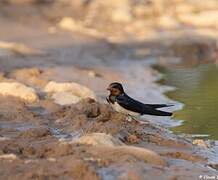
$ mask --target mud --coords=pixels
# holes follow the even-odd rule
[[[207,160],[197,153],[197,147],[193,146],[187,139],[183,138],[178,139],[175,135],[170,134],[163,129],[148,123],[143,125],[135,121],[129,122],[126,120],[126,116],[115,112],[107,105],[99,103],[91,99],[86,99],[74,105],[64,107],[55,105],[51,102],[48,106],[40,101],[31,108],[19,99],[11,98],[7,98],[7,102],[1,97],[1,127],[0,131],[1,137],[0,151],[1,165],[1,177],[5,179],[15,178],[16,179],[42,179],[46,178],[53,179],[90,179],[100,179],[127,177],[130,173],[133,179],[152,176],[158,173],[159,177],[163,177],[163,179],[170,179],[176,177],[179,179],[184,179],[184,175],[187,179],[196,179],[202,172],[213,175],[215,172],[207,166]],[[110,134],[113,138],[123,143],[108,146],[104,137],[103,139],[104,144],[101,145],[97,142],[94,146],[87,142],[80,144],[77,140],[91,133],[101,133]],[[152,158],[152,160],[147,160],[147,154],[143,154],[135,149],[130,150],[132,146],[142,149],[148,149],[159,154],[158,159]],[[182,176],[178,178],[178,168]],[[62,138],[56,135],[57,129]],[[42,108],[47,113],[41,113]],[[79,132],[75,137],[74,132]],[[5,121],[8,127],[4,126]],[[110,172],[107,176],[106,172]]]
[[[161,87],[153,82],[161,77],[150,65],[156,64],[169,65],[175,66],[177,58],[183,61],[182,65],[195,65],[197,61],[209,60],[214,63],[216,52],[216,38],[209,36],[204,37],[193,29],[182,32],[178,30],[172,31],[163,31],[146,27],[140,34],[136,29],[142,31],[142,27],[134,27],[130,33],[126,33],[126,27],[132,27],[127,23],[124,33],[122,23],[116,26],[115,22],[110,28],[103,17],[96,22],[95,33],[82,24],[76,24],[77,31],[66,31],[56,25],[65,16],[69,15],[77,22],[84,18],[79,7],[72,16],[72,7],[63,11],[58,3],[52,4],[52,11],[47,11],[51,6],[42,6],[34,1],[27,1],[22,4],[15,0],[1,3],[0,24],[1,28],[0,40],[6,42],[15,42],[12,46],[0,47],[0,81],[9,83],[18,82],[34,89],[38,99],[32,103],[11,94],[12,96],[0,95],[0,179],[103,179],[107,180],[116,179],[199,179],[199,175],[216,175],[217,164],[209,162],[207,153],[202,153],[202,147],[192,143],[193,139],[173,134],[165,127],[176,123],[169,119],[153,119],[149,117],[144,117],[141,124],[137,121],[128,122],[126,116],[113,111],[105,100],[107,93],[105,89],[110,82],[117,81],[123,82],[127,88],[129,94],[143,101],[150,103],[176,103],[166,98],[163,94],[170,87]],[[56,103],[44,89],[51,80],[58,83],[74,82],[85,86],[93,91],[97,98],[83,98],[79,103],[62,106]],[[171,111],[181,108],[180,104],[175,104],[175,108],[167,109]],[[92,22],[96,13],[89,22],[92,30],[94,29]],[[189,55],[191,63],[186,61],[187,53]],[[209,148],[203,148],[204,152],[211,152]],[[194,36],[190,41],[182,39]],[[174,64],[169,63],[172,59]],[[117,30],[116,36],[113,34]],[[157,26],[153,24],[152,28]]]

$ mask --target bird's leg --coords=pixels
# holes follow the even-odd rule
[[[133,120],[133,117],[129,115],[128,114],[126,119],[129,123],[130,122]]]
[[[138,121],[136,118],[136,117],[133,116],[128,114],[126,119],[129,123],[130,122],[133,120]]]
[[[134,116],[128,115],[126,120],[129,122],[131,122],[133,120],[137,123],[141,124],[139,125],[145,124],[146,124],[146,123],[139,120],[138,119],[138,118]]]

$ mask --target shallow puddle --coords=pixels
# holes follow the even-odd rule
[[[183,109],[176,112],[174,118],[178,120],[184,120],[182,125],[172,128],[173,132],[181,133],[199,135],[209,135],[209,139],[218,139],[218,67],[213,64],[202,64],[195,67],[169,68],[158,67],[161,73],[165,75],[163,79],[160,83],[166,85],[173,86],[177,88],[175,91],[171,91],[165,94],[172,99],[184,103]]]

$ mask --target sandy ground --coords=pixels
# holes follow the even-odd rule
[[[172,88],[166,87],[161,87],[153,82],[161,76],[150,67],[155,63],[159,63],[163,65],[168,65],[171,57],[179,56],[186,60],[187,51],[192,63],[183,62],[182,65],[195,65],[201,58],[213,61],[215,52],[214,39],[210,37],[192,36],[193,31],[175,33],[175,37],[171,37],[173,33],[164,33],[140,42],[131,40],[117,43],[110,41],[105,37],[90,36],[83,32],[70,32],[62,30],[45,21],[41,21],[37,16],[33,20],[29,18],[16,18],[0,16],[0,39],[3,45],[0,49],[0,82],[18,82],[33,88],[38,97],[37,101],[29,103],[19,98],[0,95],[0,179],[103,179],[107,180],[120,179],[197,179],[208,176],[212,177],[217,175],[216,164],[211,165],[206,155],[202,155],[201,151],[209,151],[208,147],[201,141],[193,145],[193,140],[172,134],[165,128],[174,122],[169,119],[157,119],[153,123],[149,116],[144,119],[145,124],[140,124],[134,121],[128,122],[125,116],[115,112],[106,104],[105,99],[107,93],[105,89],[110,82],[117,81],[123,82],[128,89],[128,93],[135,97],[149,103],[161,102],[176,103],[165,97],[162,93]],[[75,82],[90,88],[97,95],[97,100],[87,98],[75,104],[62,106],[55,103],[53,99],[43,90],[49,81],[62,82]],[[192,38],[190,42],[179,38],[183,33]],[[5,45],[6,42],[23,43],[21,44]],[[169,109],[172,111],[180,108],[180,104],[176,104],[175,109]]]
[[[193,146],[190,141],[175,136],[169,133],[166,129],[149,124],[142,125],[133,121],[131,122],[126,121],[126,117],[111,110],[107,105],[98,103],[92,100],[87,99],[75,105],[64,107],[59,106],[48,100],[41,100],[36,104],[26,105],[20,100],[12,98],[1,98],[1,150],[1,177],[5,179],[66,179],[147,179],[151,178],[158,179],[198,179],[200,174],[214,175],[215,171],[206,166],[207,162],[204,158],[197,154],[198,148]],[[96,138],[91,138],[87,140],[79,141],[81,137],[87,136],[92,133],[99,133]],[[113,140],[108,140],[104,137],[104,133],[112,135]],[[146,148],[158,154],[152,155],[147,152],[142,153]],[[140,147],[140,151],[131,148],[133,147]],[[148,156],[152,156],[150,160]]]

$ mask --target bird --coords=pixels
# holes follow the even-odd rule
[[[160,104],[145,104],[136,100],[132,98],[126,94],[123,87],[121,83],[117,82],[113,82],[108,86],[107,90],[111,91],[110,92],[109,96],[106,99],[115,111],[128,115],[132,117],[138,117],[142,115],[146,115],[163,116],[173,116],[171,115],[174,113],[162,111],[157,109],[165,107],[173,106],[174,105]]]

